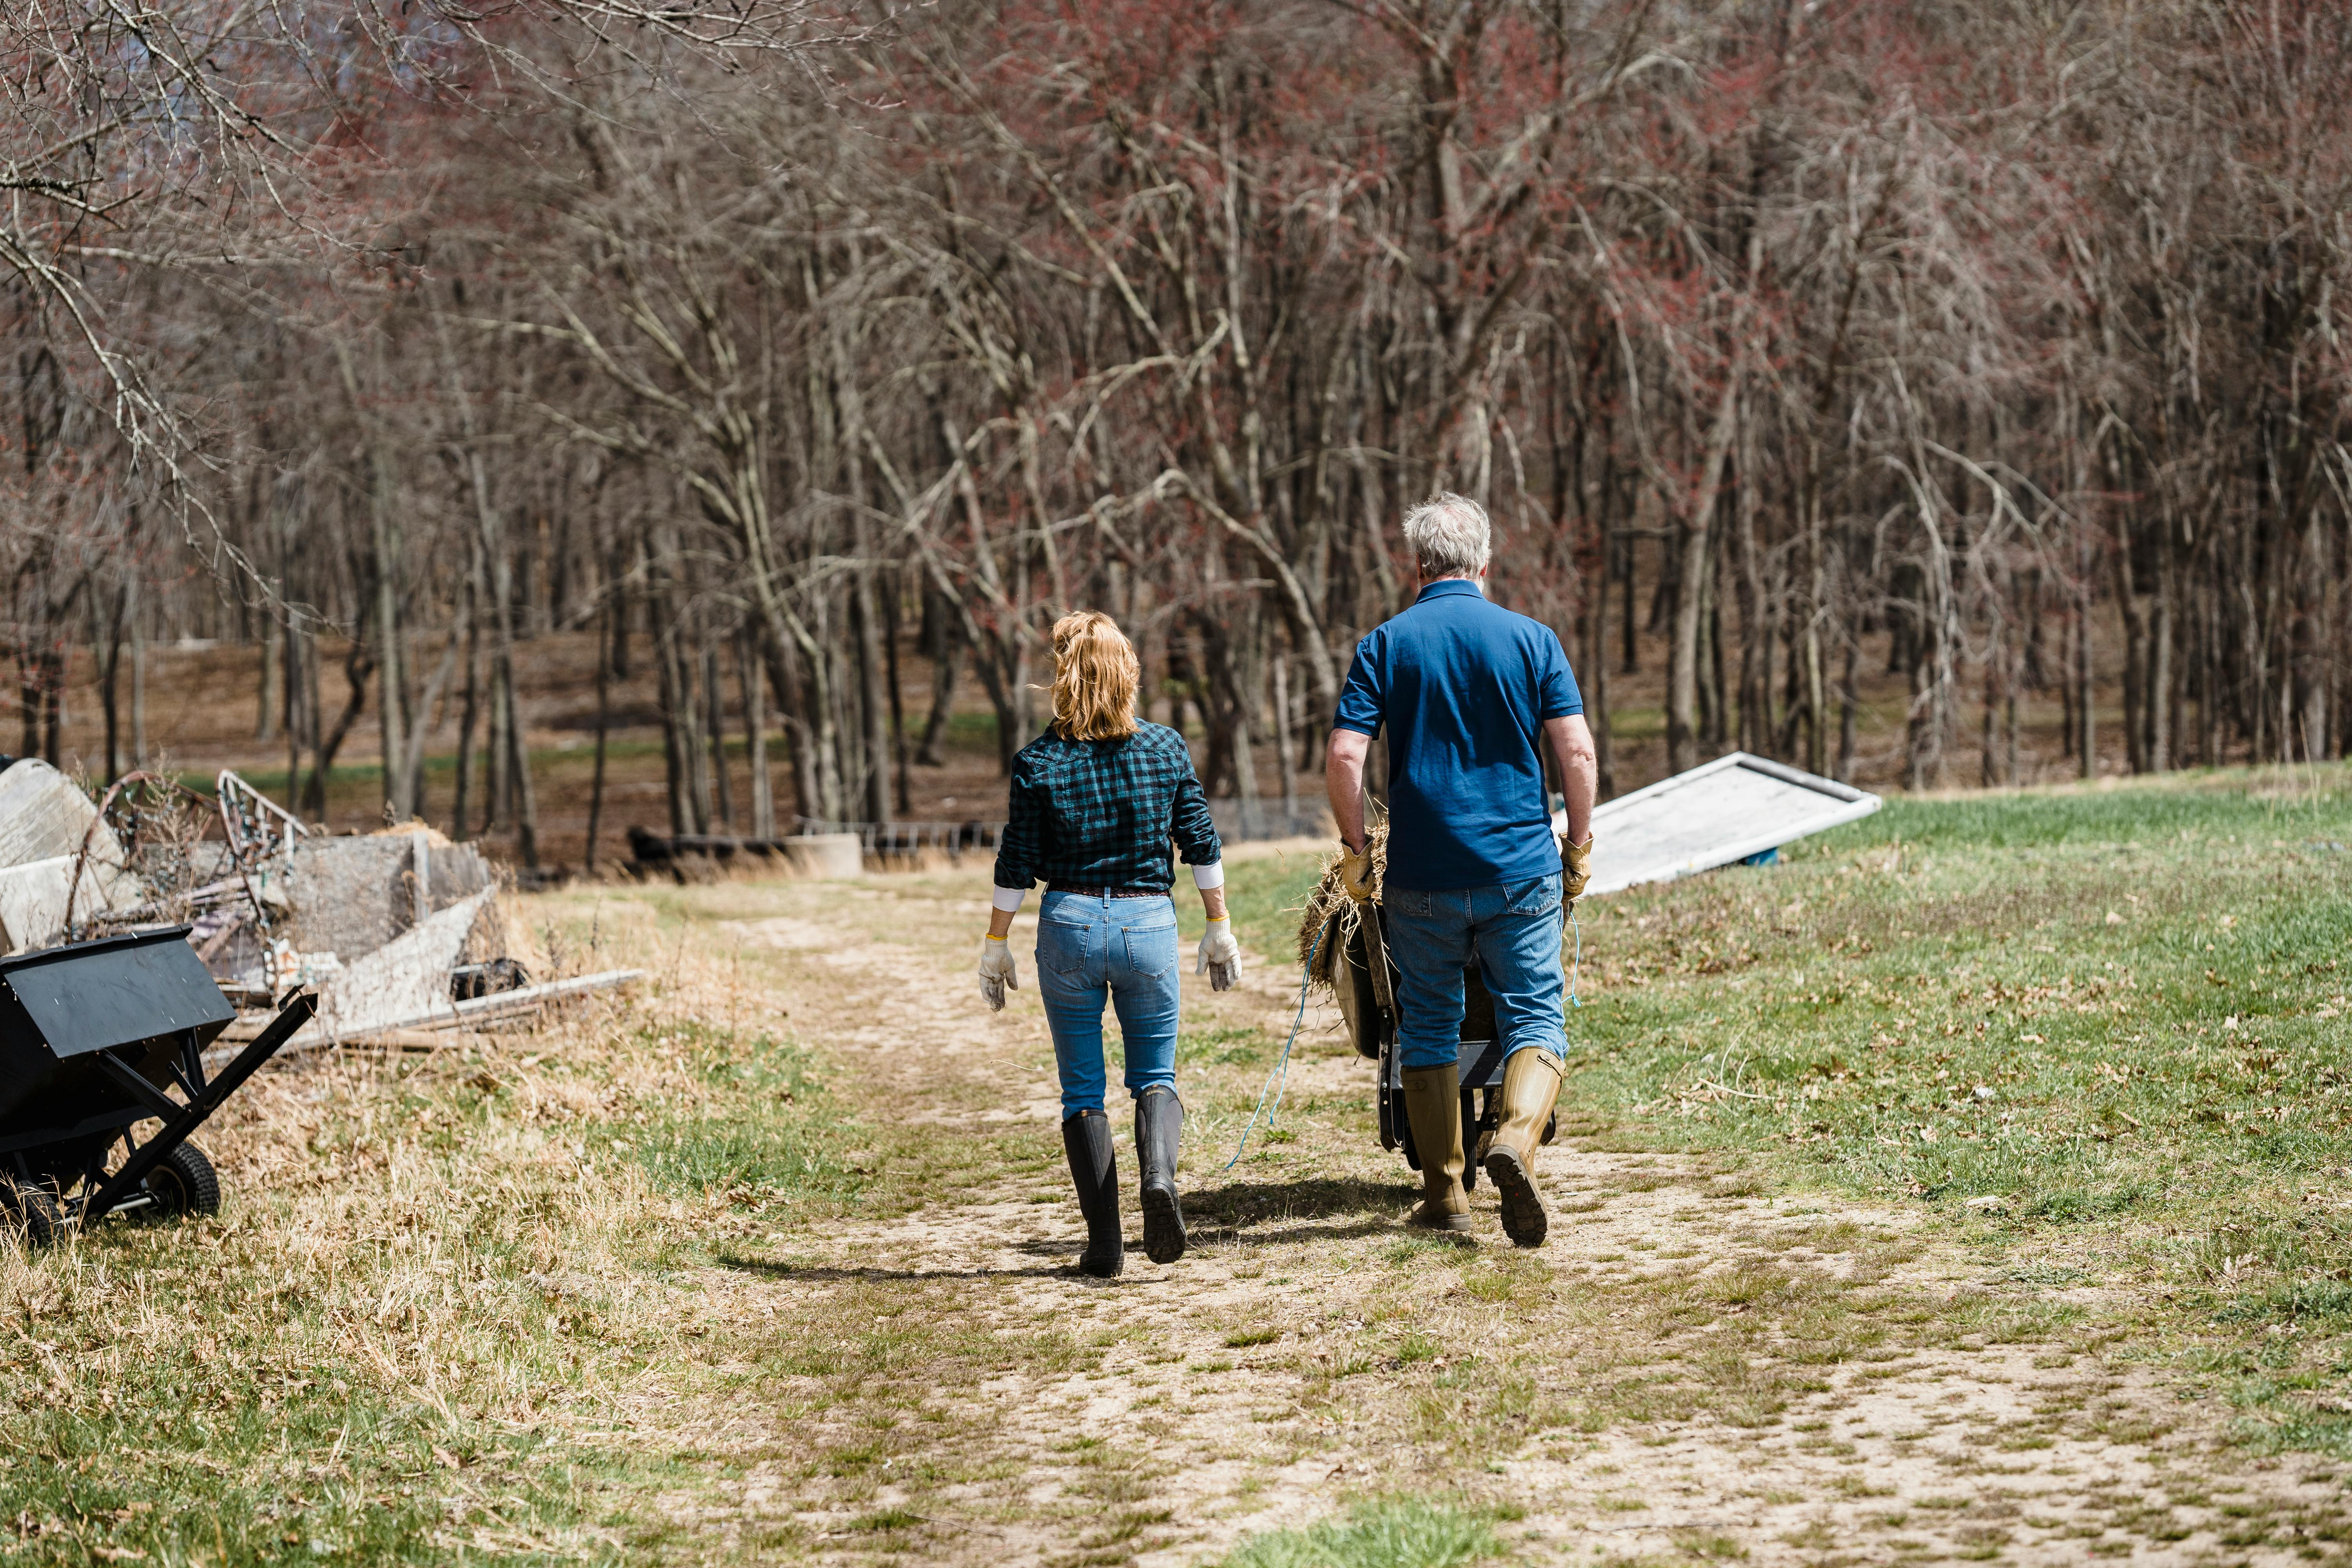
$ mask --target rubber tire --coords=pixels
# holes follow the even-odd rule
[[[210,1161],[195,1144],[184,1142],[169,1152],[143,1182],[143,1190],[155,1200],[149,1215],[158,1220],[191,1215],[210,1215],[218,1213],[221,1198],[218,1178]]]
[[[0,1213],[5,1213],[6,1225],[17,1231],[27,1247],[44,1247],[59,1240],[66,1227],[65,1215],[54,1192],[44,1186],[25,1187],[7,1178],[0,1176]]]

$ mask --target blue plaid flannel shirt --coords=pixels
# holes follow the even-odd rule
[[[1173,839],[1186,865],[1213,864],[1221,858],[1222,847],[1184,740],[1168,727],[1142,721],[1133,735],[1120,740],[1074,742],[1049,731],[1023,748],[1013,760],[1007,820],[994,868],[995,886],[1026,890],[1036,880],[1166,893],[1173,881],[1168,846]]]

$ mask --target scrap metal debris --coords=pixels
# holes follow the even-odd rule
[[[257,1035],[275,998],[299,988],[316,988],[318,1008],[293,1043],[299,1047],[404,1031],[453,1029],[489,1017],[509,1018],[559,998],[627,984],[638,973],[621,970],[534,985],[547,963],[500,900],[501,878],[478,851],[416,823],[368,835],[331,835],[299,820],[231,771],[221,772],[209,796],[160,773],[127,774],[96,802],[73,780],[39,759],[0,759],[0,952],[20,953],[89,938],[179,928],[222,992],[248,1011],[222,1031],[227,1040]]]
[[[19,759],[0,770],[0,942],[9,952],[50,944],[74,925],[132,908],[145,900],[142,889],[129,868],[121,846],[87,795],[69,777],[39,759]]]

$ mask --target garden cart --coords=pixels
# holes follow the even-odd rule
[[[32,1241],[42,1243],[113,1215],[210,1213],[219,1206],[217,1176],[189,1136],[310,1018],[317,999],[306,991],[289,996],[259,1035],[215,1074],[206,1073],[204,1053],[236,1014],[186,938],[189,927],[174,927],[81,942],[0,958],[0,1203]],[[161,1124],[142,1142],[133,1132],[151,1120]]]

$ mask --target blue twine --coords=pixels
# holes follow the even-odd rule
[[[1568,902],[1568,921],[1574,937],[1574,952],[1567,997],[1570,1005],[1580,1009],[1581,1003],[1578,994],[1578,984],[1580,974],[1580,924],[1576,918],[1574,902]]]
[[[1299,999],[1291,1029],[1276,1068],[1271,1070],[1234,1156],[1217,1173],[1226,1174],[1238,1163],[1257,1124],[1260,1113],[1265,1111],[1267,1091],[1275,1091],[1273,1112],[1265,1117],[1270,1130],[1278,1117],[1281,1101],[1286,1093],[1286,1069],[1293,1047],[1303,1023],[1304,1010],[1311,977],[1311,969],[1323,932],[1318,931],[1302,968]],[[1567,903],[1567,919],[1575,942],[1568,994],[1569,1004],[1580,1009],[1578,984],[1580,978],[1581,925],[1576,917],[1573,901]]]
[[[1234,1156],[1218,1173],[1227,1173],[1237,1164],[1257,1123],[1259,1113],[1265,1110],[1267,1090],[1276,1090],[1273,1111],[1266,1119],[1270,1130],[1278,1113],[1281,1101],[1286,1091],[1286,1070],[1292,1049],[1302,1025],[1314,957],[1318,950],[1322,932],[1318,931],[1303,964],[1299,997],[1293,1026],[1276,1068],[1271,1071]],[[1276,1078],[1281,1085],[1276,1089]]]

